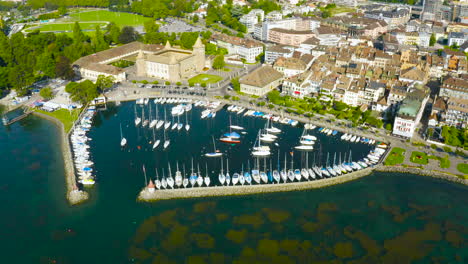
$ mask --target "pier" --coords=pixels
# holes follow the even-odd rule
[[[25,118],[30,115],[33,111],[29,110],[27,110],[21,115],[17,117],[10,120],[6,118],[6,116],[3,117],[3,122],[5,126],[8,126]]]
[[[161,200],[178,199],[193,198],[219,196],[249,195],[256,194],[279,192],[296,191],[321,188],[347,182],[361,178],[370,174],[380,165],[376,165],[375,167],[368,168],[360,170],[343,175],[335,177],[321,179],[308,181],[273,184],[266,184],[226,186],[200,187],[157,190],[151,191],[145,187],[140,193],[137,200],[148,202]]]

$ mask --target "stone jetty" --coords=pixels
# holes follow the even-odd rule
[[[268,184],[225,186],[202,187],[186,188],[158,190],[151,191],[146,187],[141,191],[138,197],[138,200],[148,202],[160,200],[194,198],[199,197],[222,196],[245,195],[266,193],[279,192],[298,191],[325,187],[352,181],[371,174],[375,167],[373,168],[368,168],[343,175],[335,177],[308,181],[283,183],[277,184]]]

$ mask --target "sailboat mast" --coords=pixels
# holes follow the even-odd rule
[[[336,163],[336,151],[334,154],[333,167]]]
[[[191,171],[193,175],[194,172],[193,159],[193,158],[192,156],[191,163]]]
[[[144,185],[146,188],[147,184],[147,179],[145,167],[143,164],[143,170],[145,181],[145,185]]]
[[[223,172],[223,158],[221,158],[221,175]]]
[[[280,152],[278,149],[278,155],[277,162],[278,166],[277,167],[278,171],[280,171]]]
[[[122,129],[121,122],[120,124],[120,128],[121,140],[123,138]]]

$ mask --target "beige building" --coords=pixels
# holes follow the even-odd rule
[[[140,51],[137,58],[136,63],[137,76],[142,77],[150,77],[165,80],[172,82],[178,82],[191,77],[202,71],[205,65],[205,48],[199,37],[193,47],[193,51],[191,51],[174,48],[167,42],[165,46],[162,50],[155,52],[148,52]]]
[[[299,45],[315,35],[312,31],[308,30],[301,31],[278,28],[274,28],[269,31],[268,40],[268,41],[279,44],[285,45],[289,45],[298,47]]]
[[[136,56],[135,64],[137,76],[156,78],[173,82],[177,82],[191,77],[202,71],[205,66],[205,48],[200,39],[197,39],[192,51],[174,48],[167,42],[165,46],[150,44],[145,44],[138,42],[134,42],[83,57],[74,62],[73,66],[76,73],[83,78],[96,81],[99,75],[112,76],[116,82],[127,80],[127,68],[120,68],[111,64],[123,60],[134,61]]]
[[[279,72],[274,69],[270,66],[262,66],[249,74],[243,77],[239,80],[240,84],[240,91],[243,93],[259,96],[263,96],[280,85],[283,79],[283,75]]]

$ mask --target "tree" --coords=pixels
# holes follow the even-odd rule
[[[47,100],[49,100],[53,98],[53,92],[51,88],[50,87],[46,87],[40,90],[40,96]]]
[[[78,22],[75,22],[73,29],[73,37],[74,43],[81,43],[85,41],[86,39],[86,37],[82,31],[80,26]]]
[[[233,78],[231,81],[231,83],[233,87],[234,91],[239,92],[240,92],[240,85],[239,78]]]
[[[52,53],[46,50],[46,51],[38,56],[37,57],[36,64],[36,68],[39,73],[51,78],[55,77],[55,72],[56,62],[54,58]]]
[[[109,46],[105,39],[103,34],[101,30],[99,25],[97,25],[95,29],[95,35],[93,36],[91,45],[92,45],[94,52],[97,52],[105,50],[109,48]]]
[[[125,26],[122,30],[118,38],[118,41],[123,44],[126,44],[137,40],[138,36],[138,34],[133,27],[129,26]]]
[[[432,34],[431,35],[429,45],[430,46],[434,46],[436,42],[436,38],[434,33]]]
[[[192,20],[193,20],[194,23],[196,23],[200,20],[199,19],[198,15],[194,15]]]
[[[58,12],[60,16],[62,16],[66,14],[67,13],[67,9],[66,6],[61,6],[58,8]]]
[[[105,91],[113,86],[115,79],[113,76],[109,76],[99,75],[95,83],[98,91],[101,92],[105,92]]]
[[[58,61],[57,61],[55,70],[56,72],[56,76],[61,78],[69,80],[73,79],[75,75],[73,69],[71,68],[71,64],[69,59],[65,56],[61,55],[63,56],[59,56]]]
[[[225,64],[224,57],[224,55],[217,55],[214,60],[213,63],[212,68],[215,69],[220,69],[224,68]]]
[[[187,49],[191,49],[195,43],[198,37],[198,32],[183,32],[180,36],[180,43],[183,48]]]
[[[120,29],[114,22],[110,22],[107,26],[106,31],[106,35],[108,39],[109,42],[112,42],[116,44],[119,43],[119,37],[121,33]]]
[[[95,84],[89,80],[85,80],[85,81],[79,83],[71,82],[65,87],[65,91],[71,95],[71,99],[76,102],[81,102],[79,103],[85,104],[89,102],[100,95]]]
[[[154,20],[149,20],[144,23],[144,28],[146,33],[151,33],[158,32],[159,28],[159,24],[156,24]]]
[[[387,123],[385,126],[385,129],[389,131],[392,131],[392,124],[391,123]]]

